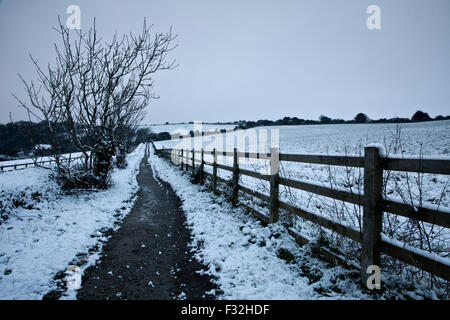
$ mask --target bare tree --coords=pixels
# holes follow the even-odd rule
[[[37,85],[32,81],[28,82],[21,77],[29,100],[25,103],[16,97],[22,107],[38,118],[45,120],[53,137],[52,143],[60,178],[87,182],[103,188],[108,185],[113,156],[117,155],[123,166],[124,155],[123,140],[128,128],[134,127],[143,117],[145,110],[151,99],[157,98],[153,93],[153,74],[160,70],[168,70],[175,67],[175,61],[167,61],[168,53],[176,47],[172,44],[175,37],[172,32],[151,34],[152,26],[147,26],[145,19],[141,33],[136,36],[131,33],[118,37],[117,32],[109,43],[98,37],[94,19],[93,26],[86,32],[69,30],[59,20],[59,26],[55,29],[61,37],[62,46],[55,45],[56,61],[53,66],[49,65],[44,69],[38,64],[38,60],[30,57],[37,71]],[[59,160],[60,152],[59,137],[57,133],[61,126],[70,137],[71,141],[84,156],[85,160],[82,166],[75,166],[75,177],[72,167],[64,168]]]

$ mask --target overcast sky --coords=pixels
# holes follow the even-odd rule
[[[25,95],[17,73],[22,74],[27,79],[34,79],[35,74],[28,57],[30,53],[45,64],[54,60],[53,43],[59,40],[51,27],[56,25],[58,14],[65,22],[67,6],[74,4],[81,8],[81,27],[86,30],[96,16],[99,33],[108,40],[116,29],[120,33],[140,30],[144,17],[154,25],[154,31],[167,31],[171,25],[178,38],[179,47],[171,54],[180,64],[177,69],[156,74],[155,92],[161,97],[150,104],[145,123],[177,122],[199,120],[207,122],[240,120],[276,119],[288,116],[316,119],[322,114],[335,118],[351,119],[360,111],[372,118],[401,116],[409,117],[419,108],[429,112],[431,116],[450,114],[450,0],[391,0],[387,1],[375,0],[221,0],[126,0],[68,0],[0,0],[0,123],[9,122],[10,112],[14,121],[27,118],[10,94]],[[381,8],[381,30],[368,30],[366,8],[373,3]]]

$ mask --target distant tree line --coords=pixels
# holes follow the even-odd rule
[[[307,120],[296,117],[285,117],[281,119],[273,121],[271,120],[246,121],[244,120],[236,121],[232,124],[237,124],[236,129],[245,129],[262,126],[292,125],[305,125],[328,124],[374,123],[403,123],[427,121],[440,120],[446,120],[450,119],[450,116],[444,116],[440,115],[434,118],[431,118],[428,113],[418,110],[413,115],[411,118],[401,118],[397,117],[388,119],[386,118],[375,120],[370,119],[365,113],[359,113],[351,120],[337,119],[333,119],[324,115],[320,115],[319,120]]]
[[[45,156],[53,154],[54,150],[50,149],[41,149],[37,146],[44,145],[52,146],[52,134],[48,128],[48,124],[44,121],[39,122],[21,121],[4,124],[0,124],[0,161],[10,160],[22,158],[29,158],[35,156]],[[165,140],[170,139],[170,134],[166,132],[155,133],[146,127],[141,128],[129,127],[126,134],[124,135],[123,144],[126,152],[128,153],[141,143]],[[69,132],[64,130],[65,126],[61,126],[56,133],[59,138],[61,153],[79,152],[78,148],[71,138]]]
[[[41,144],[50,144],[50,135],[46,123],[42,122],[36,123],[25,121],[21,121],[17,122],[5,124],[0,124],[0,161],[9,160],[20,158],[30,157],[34,154],[35,146]],[[64,141],[64,151],[69,152],[73,151],[67,141]],[[45,155],[38,152],[37,155]]]

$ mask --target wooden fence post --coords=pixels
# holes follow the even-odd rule
[[[369,274],[367,274],[367,268],[372,265],[380,266],[382,218],[383,213],[381,204],[382,198],[383,170],[381,164],[381,159],[378,148],[374,147],[366,147],[364,151],[364,197],[363,220],[362,241],[361,264],[361,283],[363,287],[366,287]]]
[[[185,167],[185,171],[188,171],[189,163],[189,153],[188,149],[185,150],[186,160]]]
[[[192,176],[194,179],[195,173],[195,149],[192,149]]]
[[[234,157],[233,162],[233,167],[232,186],[233,190],[232,195],[232,205],[235,206],[237,205],[238,197],[238,193],[239,187],[238,189],[239,179],[239,174],[238,157],[237,148],[234,148],[234,152],[233,157]]]
[[[213,193],[216,193],[217,183],[217,155],[215,147],[213,150],[213,170],[212,183],[212,187]]]
[[[200,184],[203,185],[204,183],[204,150],[202,147],[201,152],[201,156],[200,173]]]
[[[183,149],[180,150],[181,154],[180,169],[182,172],[183,168],[183,160],[184,162],[183,153]]]
[[[279,212],[279,152],[277,148],[271,148],[270,165],[270,192],[269,215],[269,223],[274,223],[278,222]]]

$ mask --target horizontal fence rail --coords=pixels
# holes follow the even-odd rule
[[[434,174],[441,174],[450,175],[450,169],[449,160],[437,159],[426,159],[428,158],[420,159],[384,158],[382,161],[382,165],[384,170],[416,172]]]
[[[314,155],[309,155],[287,154],[280,154],[280,161],[298,162],[305,163],[327,165],[341,166],[354,167],[364,167],[364,158],[360,157],[355,157],[349,156],[345,157],[341,156]]]
[[[269,215],[263,214],[243,202],[238,203],[265,223],[272,223],[278,221],[278,210],[281,209],[312,222],[361,244],[361,281],[364,287],[369,276],[366,272],[368,265],[380,265],[381,252],[418,268],[431,273],[446,280],[450,280],[450,265],[446,259],[432,256],[427,252],[412,248],[407,248],[382,238],[381,230],[383,214],[388,213],[444,227],[450,229],[450,212],[442,209],[424,206],[407,204],[399,201],[384,199],[382,195],[382,183],[383,171],[387,170],[450,175],[450,160],[427,158],[419,159],[382,157],[377,147],[365,147],[364,156],[338,156],[320,155],[278,154],[278,150],[272,148],[269,153],[260,153],[240,152],[236,149],[232,152],[209,150],[211,151],[188,149],[155,149],[156,154],[178,160],[182,169],[191,171],[195,175],[195,164],[200,163],[200,184],[206,174],[211,180],[214,193],[218,182],[225,183],[232,188],[232,203],[236,205],[239,191],[268,203]],[[279,177],[278,161],[294,162],[323,165],[364,168],[364,194],[350,192],[343,189],[333,188],[310,182]],[[285,186],[337,200],[354,204],[363,207],[362,232],[332,219],[300,208],[279,200],[279,184]],[[239,158],[269,159],[272,170],[275,163],[277,167],[269,176],[239,167]],[[269,196],[239,184],[239,174],[270,182]],[[345,265],[345,259],[325,248],[318,248],[325,257]],[[289,232],[301,246],[310,241],[291,229]],[[217,163],[217,156],[233,157],[233,166]],[[217,173],[217,169],[232,172],[232,178],[228,180],[220,177]],[[213,173],[204,171],[204,165],[213,166]],[[204,155],[213,156],[213,162],[205,161]]]
[[[0,162],[0,172],[5,171],[5,169],[12,168],[15,170],[27,168],[29,166],[36,166],[54,163],[57,161],[53,159],[48,159],[50,160],[45,160],[33,162],[27,162],[14,164],[4,165],[3,166]],[[59,160],[62,162],[66,162],[79,159],[84,159],[84,156],[77,156],[79,157],[69,158],[71,159],[66,158]]]

